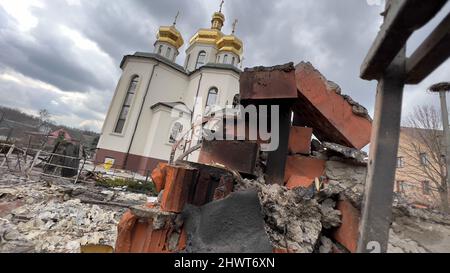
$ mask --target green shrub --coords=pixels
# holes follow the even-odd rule
[[[148,182],[122,178],[104,178],[96,181],[96,185],[110,188],[125,187],[126,187],[127,191],[147,194],[153,196],[157,196],[157,195],[154,183],[151,181],[146,181]]]

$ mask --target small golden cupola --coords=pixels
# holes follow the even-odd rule
[[[221,31],[225,21],[225,17],[223,13],[222,12],[224,1],[222,0],[221,2],[219,11],[214,13],[212,18],[211,25],[211,29],[215,29],[219,31]]]
[[[218,49],[218,54],[217,59],[218,63],[231,64],[236,66],[240,63],[243,52],[243,43],[240,39],[235,36],[236,26],[238,21],[236,19],[233,24],[233,29],[231,35],[226,35],[222,37],[217,41],[216,45]]]
[[[193,71],[208,63],[219,63],[232,64],[237,66],[241,61],[243,50],[243,44],[241,40],[234,35],[237,21],[233,25],[233,30],[231,35],[226,35],[221,31],[225,21],[225,16],[222,12],[224,1],[222,0],[221,2],[219,11],[213,13],[210,28],[201,28],[193,35],[189,42],[189,46],[186,51],[185,69],[188,71]]]
[[[179,11],[176,16],[172,26],[161,26],[157,34],[155,45],[155,53],[156,53],[174,62],[176,58],[179,54],[179,48],[183,46],[184,41],[180,32],[176,28],[177,20],[179,16]]]
[[[222,9],[224,2],[223,0],[220,5],[220,8],[218,12],[214,12],[211,22],[211,28],[203,28],[199,30],[198,31],[190,40],[190,45],[194,45],[192,44],[197,43],[210,44],[215,45],[219,39],[224,35],[221,31],[225,21],[225,17],[223,13],[222,14]]]

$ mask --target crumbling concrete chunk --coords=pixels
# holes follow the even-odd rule
[[[246,104],[250,101],[260,100],[283,99],[297,99],[297,91],[295,77],[295,69],[293,63],[287,63],[287,64],[270,67],[262,67],[246,68],[240,77],[240,93],[241,103]]]
[[[322,202],[320,207],[321,211],[322,217],[321,221],[323,226],[325,229],[329,229],[335,227],[339,227],[341,223],[341,213],[340,211],[335,209],[336,203],[334,200],[330,199],[326,199],[326,200]]]
[[[178,218],[178,214],[169,212],[163,211],[156,207],[152,208],[147,207],[143,206],[136,206],[131,208],[130,207],[131,212],[135,215],[140,219],[149,219],[152,221],[153,229],[156,230],[160,230],[164,228],[170,223],[171,227],[176,221],[177,216]],[[178,231],[179,227],[177,227]]]
[[[297,193],[279,185],[269,185],[261,188],[259,196],[263,211],[266,227],[266,231],[275,248],[284,248],[297,253],[312,253],[322,229],[321,216],[319,205],[315,199],[310,199],[298,198]]]
[[[346,95],[342,95],[343,98],[351,105],[352,105],[352,110],[354,114],[362,117],[372,122],[373,121],[369,114],[367,109],[363,106],[357,102],[353,100],[350,96]]]
[[[321,236],[320,239],[319,253],[332,253],[333,249],[333,243],[330,239],[325,236]]]
[[[338,161],[327,161],[325,164],[325,175],[328,180],[321,194],[327,196],[339,195],[343,199],[348,200],[357,208],[361,207],[364,190],[364,186],[367,173],[367,169],[366,166],[360,166]]]
[[[346,158],[354,159],[357,163],[363,164],[367,164],[366,163],[365,161],[368,156],[365,152],[360,150],[333,143],[325,142],[322,143],[323,148],[326,148],[328,152],[329,151],[334,152]]]

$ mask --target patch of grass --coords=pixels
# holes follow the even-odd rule
[[[151,181],[139,181],[130,179],[120,178],[104,178],[96,181],[96,185],[105,187],[110,188],[116,188],[120,187],[121,188],[126,187],[127,191],[147,194],[153,196],[157,196],[157,195],[154,183]]]

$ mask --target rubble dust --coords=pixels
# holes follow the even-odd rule
[[[296,194],[297,192],[276,184],[261,187],[259,195],[261,204],[263,210],[266,226],[266,231],[274,246],[278,248],[283,248],[296,253],[311,253],[322,230],[322,225],[321,221],[322,217],[318,202],[314,199],[305,199]]]
[[[0,206],[0,253],[22,252],[44,253],[48,252],[57,253],[79,253],[81,245],[92,244],[101,244],[115,246],[117,224],[125,209],[124,207],[102,206],[84,203],[79,198],[87,196],[105,201],[113,201],[123,203],[139,203],[146,202],[146,195],[123,192],[116,192],[97,187],[78,184],[74,185],[66,181],[47,181],[27,179],[12,174],[3,174],[0,180],[0,204],[16,204],[16,208],[9,206]],[[77,199],[71,194],[77,195]]]

